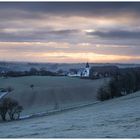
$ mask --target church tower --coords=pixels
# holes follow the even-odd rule
[[[89,77],[90,69],[89,63],[87,61],[86,66],[82,72],[81,77]]]
[[[87,61],[86,66],[86,68],[89,68],[89,63]]]
[[[88,62],[87,61],[86,66],[85,70],[86,70],[85,76],[88,77],[89,77],[90,67]]]

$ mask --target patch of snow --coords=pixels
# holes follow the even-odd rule
[[[136,92],[138,93],[127,95],[129,96],[125,96],[107,101],[101,102],[90,106],[75,108],[77,109],[70,110],[66,112],[64,111],[61,113],[57,113],[53,115],[44,116],[40,117],[36,117],[31,119],[27,119],[23,120],[4,123],[0,123],[0,137],[3,138],[59,138],[140,138],[140,92]]]
[[[52,114],[57,113],[58,113],[71,110],[78,108],[84,107],[99,103],[101,101],[97,101],[95,102],[88,103],[84,104],[81,104],[76,106],[74,105],[70,107],[66,107],[59,109],[52,110],[45,112],[41,112],[28,115],[22,116],[21,115],[20,119],[26,119],[30,118],[43,116]]]
[[[7,92],[0,92],[0,99],[1,99],[9,93]]]

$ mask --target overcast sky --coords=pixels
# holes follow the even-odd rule
[[[82,62],[103,62],[136,63],[140,63],[140,3],[120,2],[97,2],[58,2],[23,2],[14,2],[10,3],[6,2],[0,2],[0,60],[23,61],[46,62],[57,62],[59,63],[64,62],[68,63],[75,62],[73,63]]]

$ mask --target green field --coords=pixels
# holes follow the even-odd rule
[[[92,102],[96,100],[96,94],[98,89],[103,83],[107,82],[107,79],[91,80],[77,78],[65,77],[61,77],[41,76],[29,76],[25,77],[11,78],[10,77],[6,79],[0,78],[0,88],[5,88],[9,86],[15,89],[12,92],[7,95],[18,100],[21,105],[23,105],[24,109],[23,114],[34,113],[43,111],[52,110],[56,108],[61,108],[69,106],[71,106],[83,103]],[[33,83],[34,87],[33,89],[29,86]]]

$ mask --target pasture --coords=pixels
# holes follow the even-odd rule
[[[68,77],[62,77],[42,76],[27,76],[25,77],[19,77],[15,78],[11,77],[7,78],[0,78],[0,88],[12,87],[14,90],[10,93],[6,96],[8,96],[15,99],[19,101],[19,103],[23,106],[24,110],[22,114],[22,115],[31,114],[58,109],[63,109],[64,107],[68,107],[75,106],[80,104],[93,102],[96,101],[96,95],[97,91],[100,86],[108,81],[108,79],[104,79],[92,80],[76,78]],[[32,88],[31,85],[35,85]]]

